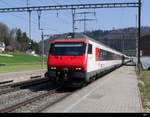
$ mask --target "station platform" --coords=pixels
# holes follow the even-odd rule
[[[66,98],[62,101],[45,110],[44,113],[54,112],[63,112],[61,113],[70,112],[97,112],[95,113],[112,112],[143,112],[143,109],[141,103],[140,93],[138,88],[138,84],[137,77],[136,75],[134,66],[123,66],[104,76],[100,78],[96,81],[88,85],[87,87],[83,88],[70,96]]]

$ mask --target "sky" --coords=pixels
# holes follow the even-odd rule
[[[106,9],[95,9],[76,10],[76,13],[78,13],[84,11],[94,12],[94,10],[96,14],[87,14],[87,18],[92,19],[97,19],[92,21],[88,21],[86,25],[86,30],[89,31],[100,29],[102,30],[121,29],[119,28],[135,27],[136,25],[136,15],[139,9],[135,8],[114,8],[108,9],[104,8]],[[41,28],[44,29],[44,34],[49,35],[65,33],[72,32],[72,11],[70,10],[62,10],[60,11],[42,11],[41,16]],[[18,12],[16,13],[0,13],[0,22],[4,23],[5,24],[9,27],[9,29],[19,28],[29,36],[29,13],[27,12]],[[82,4],[86,3],[87,4],[104,3],[125,2],[138,2],[138,0],[28,0],[29,2],[29,6],[42,6],[55,5],[76,4]],[[38,16],[37,12],[32,12],[31,17],[32,22],[31,29],[31,39],[37,42],[41,41],[41,32],[38,28]],[[149,16],[150,8],[150,0],[142,0],[142,18],[141,22],[142,26],[150,26],[150,14]],[[0,8],[26,7],[27,5],[27,0],[0,0]],[[83,22],[76,22],[75,25],[76,29],[77,27],[76,32],[82,32],[84,31],[84,27]],[[75,18],[76,19],[82,19],[83,15],[76,14]]]

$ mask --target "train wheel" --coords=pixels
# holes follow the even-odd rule
[[[96,76],[94,76],[90,78],[90,82],[89,83],[93,82],[96,78]]]
[[[80,88],[86,87],[85,86],[89,83],[86,82],[84,82],[82,83]]]
[[[93,81],[96,80],[96,76],[97,75],[93,76],[93,79],[92,77]]]
[[[86,86],[87,84],[88,83],[83,83],[81,87],[82,88]]]

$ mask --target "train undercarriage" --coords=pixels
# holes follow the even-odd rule
[[[62,85],[62,86],[67,87],[82,87],[91,82],[95,80],[101,76],[107,73],[112,71],[117,68],[121,66],[120,64],[118,65],[112,66],[107,68],[91,72],[88,72],[88,73],[84,71],[70,71],[66,69],[65,69],[61,71],[52,71],[50,70],[45,73],[45,77],[49,77],[51,82]]]

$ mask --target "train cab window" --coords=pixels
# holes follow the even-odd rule
[[[92,44],[88,44],[88,54],[92,54]]]
[[[82,56],[85,52],[85,43],[81,42],[56,42],[56,43],[51,45],[50,53],[54,56]]]

